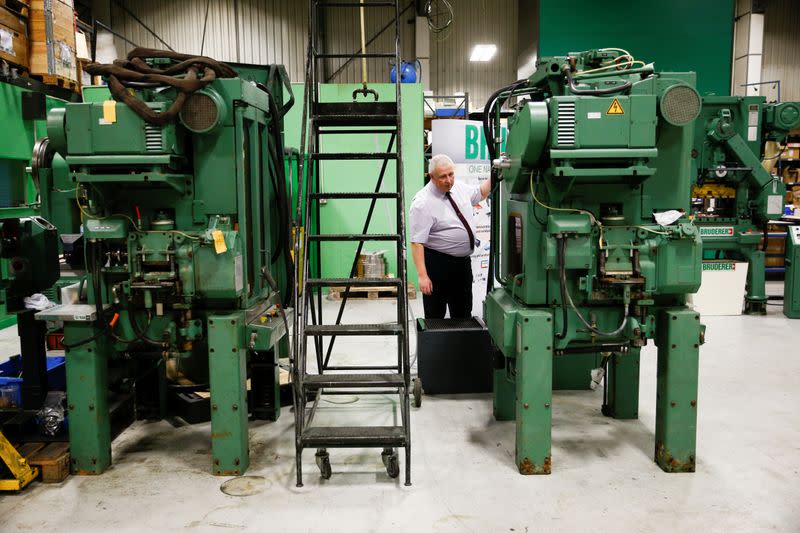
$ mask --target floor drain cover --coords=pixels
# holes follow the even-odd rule
[[[229,480],[223,483],[220,488],[223,493],[233,496],[251,496],[262,492],[266,487],[265,478],[261,476],[240,476]]]

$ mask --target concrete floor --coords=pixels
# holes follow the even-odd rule
[[[0,531],[226,531],[471,531],[478,532],[577,531],[800,531],[800,356],[800,323],[783,318],[779,307],[770,307],[768,317],[706,317],[707,341],[701,352],[696,474],[665,474],[653,463],[656,359],[653,346],[642,351],[640,420],[616,421],[599,415],[602,391],[558,392],[554,396],[553,473],[549,476],[520,476],[514,465],[514,423],[493,421],[490,395],[424,398],[422,408],[412,413],[413,487],[387,478],[377,450],[332,450],[333,478],[320,480],[311,449],[304,454],[305,487],[295,488],[293,414],[285,407],[278,422],[251,424],[251,474],[260,493],[245,497],[228,496],[219,490],[225,479],[210,475],[209,424],[176,427],[165,421],[135,423],[113,443],[113,467],[99,477],[70,477],[60,485],[33,484],[21,494],[0,496]],[[320,416],[342,419],[344,409],[350,408],[365,419],[383,421],[395,415],[395,406],[389,397],[338,397],[355,405],[323,404]],[[351,312],[389,321],[392,311],[386,302],[358,302]],[[353,344],[353,353],[361,356],[390,351],[380,340]],[[2,354],[15,350],[13,330],[0,333]],[[780,286],[771,285],[770,292],[780,293]],[[412,308],[420,314],[420,300]]]

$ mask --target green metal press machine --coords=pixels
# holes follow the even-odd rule
[[[800,126],[800,102],[767,103],[764,97],[709,96],[703,98],[702,109],[694,125],[694,140],[691,160],[694,178],[692,182],[693,214],[701,235],[707,258],[716,258],[721,252],[726,259],[747,260],[748,270],[744,312],[748,314],[766,314],[767,296],[765,290],[765,253],[760,244],[768,221],[779,219],[783,214],[786,188],[780,177],[771,175],[762,165],[766,140],[784,142],[789,130]]]
[[[584,389],[606,377],[602,413],[618,419],[638,418],[640,349],[653,339],[658,348],[655,460],[665,472],[687,472],[695,469],[698,356],[704,333],[698,313],[686,306],[686,295],[699,289],[701,278],[702,245],[698,229],[690,219],[691,155],[695,122],[702,108],[693,73],[658,72],[619,49],[602,49],[540,59],[533,75],[495,93],[487,103],[484,128],[494,159],[493,178],[503,185],[492,195],[493,241],[491,274],[501,286],[490,291],[485,302],[485,319],[496,349],[494,380],[494,416],[499,420],[516,420],[516,464],[522,474],[549,474],[551,467],[552,389]],[[514,114],[509,120],[506,152],[500,155],[500,106],[515,97]]]
[[[248,417],[276,419],[280,413],[278,357],[286,353],[286,317],[282,305],[292,297],[287,288],[293,287],[287,188],[283,160],[283,117],[294,100],[285,101],[284,90],[291,94],[285,69],[278,65],[248,70],[250,79],[241,78],[231,67],[206,58],[135,48],[124,62],[86,67],[94,74],[105,76],[114,99],[71,104],[51,111],[48,117],[48,143],[35,154],[35,171],[41,182],[43,210],[71,244],[63,250],[68,267],[85,270],[85,276],[64,291],[63,304],[39,313],[37,318],[63,326],[72,473],[97,475],[110,466],[115,409],[127,401],[138,418],[157,418],[172,414],[176,402],[199,388],[211,391],[204,409],[210,412],[213,474],[238,476],[249,468]]]

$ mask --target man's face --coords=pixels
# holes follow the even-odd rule
[[[453,186],[455,177],[454,172],[454,165],[440,165],[436,167],[431,175],[431,179],[439,192],[446,193],[450,191]]]

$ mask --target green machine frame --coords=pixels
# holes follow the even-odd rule
[[[699,289],[701,273],[701,243],[698,230],[688,218],[692,127],[701,105],[693,73],[658,73],[618,49],[603,49],[540,59],[532,76],[496,92],[486,105],[486,139],[492,139],[493,178],[503,185],[492,194],[492,274],[502,286],[488,293],[484,313],[496,350],[494,378],[494,416],[499,420],[516,420],[516,464],[522,474],[549,474],[552,467],[551,440],[553,389],[586,389],[606,376],[602,414],[619,419],[638,418],[640,349],[652,338],[658,347],[655,460],[665,472],[695,471],[698,354],[705,333],[698,314],[686,305],[686,295]],[[500,154],[499,108],[514,96],[518,99],[508,126],[506,153]]]
[[[786,188],[780,177],[771,175],[762,165],[766,140],[784,142],[789,130],[800,126],[800,104],[795,102],[767,103],[764,97],[737,97],[711,96],[703,98],[703,108],[694,125],[694,144],[692,152],[693,179],[692,184],[693,214],[701,235],[706,258],[744,259],[748,262],[747,284],[744,308],[746,314],[766,314],[767,296],[765,290],[765,253],[761,246],[762,236],[769,221],[782,217]]]
[[[207,386],[209,392],[213,474],[240,475],[249,465],[248,418],[278,419],[280,410],[278,357],[287,355],[286,316],[282,305],[291,299],[292,271],[287,189],[283,158],[283,117],[294,102],[283,66],[248,67],[246,77],[218,77],[204,87],[183,97],[173,88],[155,83],[130,85],[130,93],[157,115],[165,112],[180,98],[186,98],[176,118],[159,125],[120,101],[98,99],[53,110],[48,117],[48,157],[38,170],[43,192],[42,204],[62,234],[76,236],[67,265],[87,273],[73,288],[74,300],[38,314],[40,319],[63,326],[67,371],[67,386],[72,473],[101,474],[111,463],[111,441],[116,430],[116,406],[133,403],[138,418],[158,418],[172,413],[175,394]],[[178,61],[147,59],[149,68],[169,67]]]

